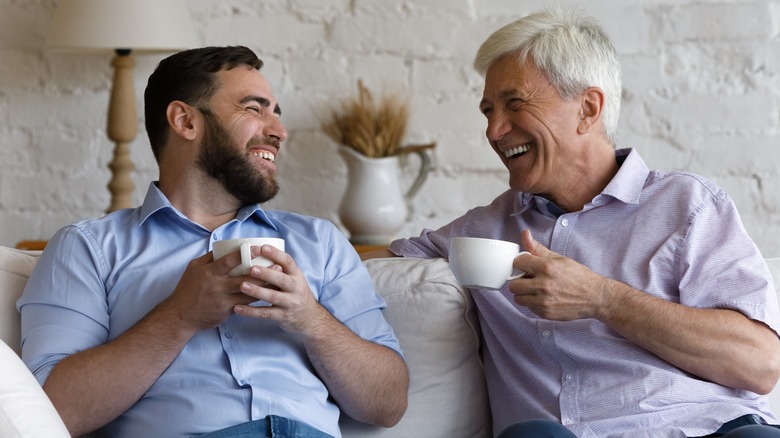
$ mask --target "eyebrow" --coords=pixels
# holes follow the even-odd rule
[[[509,97],[513,97],[518,95],[519,94],[520,94],[519,90],[515,89],[507,89],[509,90],[504,90],[499,93],[498,95],[499,99],[505,99]]]
[[[253,101],[266,108],[271,106],[270,100],[264,97],[260,96],[247,96],[240,101],[241,104]],[[281,116],[281,108],[277,103],[274,108],[273,112],[279,116]]]
[[[507,98],[516,96],[520,94],[520,90],[513,88],[509,89],[503,90],[499,92],[497,97],[499,100],[503,100]],[[488,102],[487,98],[480,101],[480,105],[484,104],[484,103]]]
[[[511,89],[507,89],[502,91],[498,93],[497,99],[500,101],[505,100],[509,98],[516,97],[521,94],[520,90],[513,88]],[[483,98],[478,105],[481,111],[487,103],[488,105],[489,101]],[[520,97],[521,100],[525,101],[525,98]]]

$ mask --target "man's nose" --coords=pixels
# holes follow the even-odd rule
[[[496,141],[501,139],[505,135],[511,131],[511,124],[507,117],[501,112],[494,112],[488,119],[488,125],[486,129],[486,136],[489,141]]]
[[[276,138],[278,141],[282,142],[286,140],[288,136],[286,129],[281,121],[278,117],[271,117],[269,122],[264,125],[263,130],[263,136],[268,137]]]

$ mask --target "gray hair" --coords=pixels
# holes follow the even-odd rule
[[[581,13],[576,7],[553,6],[527,16],[501,28],[488,37],[479,49],[474,61],[474,67],[483,77],[494,62],[506,55],[517,55],[520,64],[524,64],[529,55],[535,66],[543,72],[562,98],[569,99],[579,95],[589,87],[595,86],[603,90],[605,102],[601,113],[605,137],[615,146],[617,142],[617,128],[620,110],[622,89],[620,65],[617,54],[607,34],[596,20]]]

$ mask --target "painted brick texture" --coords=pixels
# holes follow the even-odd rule
[[[267,207],[295,211],[338,221],[336,212],[346,184],[346,169],[333,144],[318,127],[331,105],[355,91],[358,78],[376,92],[400,93],[412,102],[408,143],[436,142],[433,173],[415,199],[413,215],[398,235],[417,235],[421,229],[441,226],[475,205],[487,203],[506,188],[507,173],[484,139],[485,123],[477,108],[482,86],[481,78],[471,69],[471,61],[480,42],[495,29],[545,4],[544,0],[254,0],[188,0],[201,45],[243,44],[255,49],[266,62],[265,72],[282,106],[289,137],[278,159],[281,192]],[[747,229],[767,258],[780,253],[780,1],[758,0],[592,0],[581,5],[603,23],[612,36],[623,63],[624,93],[619,146],[637,148],[652,168],[691,170],[713,179],[734,197]],[[21,239],[46,239],[61,226],[81,218],[101,215],[109,203],[107,185],[113,145],[105,136],[106,113],[111,77],[109,57],[50,53],[43,50],[47,26],[57,2],[53,0],[0,0],[0,225],[0,245],[13,245]],[[142,97],[146,79],[162,56],[138,56],[135,77],[140,133],[132,145],[136,203],[140,203],[149,183],[158,175],[143,128]],[[404,172],[410,183],[412,170]]]

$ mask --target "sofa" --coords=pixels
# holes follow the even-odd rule
[[[345,416],[342,420],[342,431],[345,438],[395,437],[414,438],[456,437],[475,438],[492,436],[489,406],[479,353],[480,339],[478,320],[468,290],[459,287],[444,259],[427,260],[395,258],[364,261],[378,291],[387,301],[386,317],[396,330],[410,369],[409,408],[400,423],[388,429],[364,425]],[[35,380],[18,357],[20,329],[19,316],[14,305],[40,253],[0,247],[0,337],[3,342],[0,352],[0,437],[66,437],[67,432],[52,406]],[[780,285],[780,258],[767,260],[776,285]],[[770,405],[775,412],[780,413],[780,384],[770,395]]]

